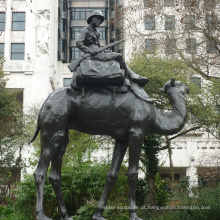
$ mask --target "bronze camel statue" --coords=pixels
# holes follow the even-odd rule
[[[155,107],[154,104],[143,101],[136,97],[132,91],[129,91],[125,94],[115,94],[114,102],[112,102],[112,91],[105,89],[95,88],[85,89],[85,93],[83,97],[81,91],[74,91],[70,88],[62,88],[53,92],[45,101],[39,113],[37,128],[33,137],[30,143],[37,137],[39,131],[41,130],[41,153],[38,165],[34,175],[36,183],[37,192],[36,215],[36,220],[52,220],[43,214],[43,196],[45,179],[49,164],[51,163],[51,171],[49,179],[55,192],[59,205],[62,220],[73,220],[68,215],[64,202],[61,187],[61,174],[62,158],[68,142],[68,129],[74,129],[86,133],[94,135],[108,135],[115,139],[115,144],[113,156],[110,169],[107,175],[106,183],[95,213],[93,217],[94,220],[105,220],[102,216],[110,192],[118,176],[119,170],[126,151],[129,145],[129,166],[128,171],[130,220],[142,220],[137,217],[136,196],[136,188],[138,177],[138,167],[144,135],[151,133],[166,135],[171,135],[180,131],[183,127],[186,121],[187,113],[185,102],[185,96],[188,92],[187,86],[178,81],[172,79],[165,84],[163,91],[168,95],[169,101],[173,108],[169,111],[164,111]]]

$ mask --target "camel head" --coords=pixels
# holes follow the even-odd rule
[[[170,80],[166,83],[165,84],[163,89],[160,89],[160,91],[169,95],[169,94],[176,93],[180,93],[184,94],[184,95],[189,93],[189,90],[187,86],[180,81],[176,81],[173,79]]]

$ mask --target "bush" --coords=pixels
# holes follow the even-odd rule
[[[65,202],[69,215],[76,215],[78,219],[91,219],[95,211],[95,207],[100,197],[104,187],[107,173],[110,165],[104,164],[93,164],[89,162],[85,162],[78,165],[67,167],[62,172],[62,188]],[[24,181],[20,183],[20,187],[17,191],[17,200],[15,206],[15,210],[22,214],[23,212],[26,216],[26,219],[33,220],[35,215],[36,195],[36,189],[33,175],[26,176]],[[123,164],[118,179],[115,185],[109,198],[109,204],[115,204],[123,206],[128,204],[128,188],[126,172],[127,172],[127,168]],[[44,211],[46,215],[53,219],[58,219],[58,206],[55,194],[52,187],[47,178],[45,183],[44,196]],[[107,215],[111,211],[106,210]],[[91,205],[91,201],[93,201],[93,205]]]
[[[140,178],[139,180],[138,178],[138,182],[136,192],[136,200],[137,200],[136,202],[138,207],[144,206],[144,202],[145,202],[146,195],[149,189],[148,185],[148,181],[147,183],[146,179],[144,179]]]
[[[166,206],[169,200],[170,196],[167,190],[166,189],[166,185],[165,180],[162,179],[158,173],[155,178],[156,192],[156,202],[157,206]]]
[[[183,197],[180,202],[179,209],[174,212],[173,211],[169,211],[166,215],[164,215],[157,219],[166,220],[177,220],[181,219],[188,220],[207,220],[205,219],[219,220],[220,212],[220,187],[219,187],[215,189],[211,189],[207,188],[202,190],[196,195]]]
[[[89,171],[89,178],[81,174],[82,178],[86,178],[85,181],[90,181],[89,185],[85,186],[85,190],[88,192],[87,196],[84,196],[83,205],[77,210],[77,214],[74,217],[74,219],[79,220],[90,220],[94,214],[96,206],[99,200],[101,195],[104,188],[106,177],[109,167],[108,165],[104,164],[95,166],[99,166],[99,170]],[[127,173],[127,169],[123,164],[119,173],[119,176],[115,185],[112,190],[112,191],[108,200],[107,206],[112,207],[116,207],[112,209],[106,209],[104,213],[105,218],[111,220],[115,219],[119,219],[120,215],[120,220],[124,220],[128,219],[128,210],[119,208],[119,207],[123,206],[128,206],[128,185],[126,173]]]
[[[25,220],[27,219],[26,216],[25,216],[21,214],[16,212],[14,208],[15,207],[8,205],[10,206],[0,206],[0,219],[3,220]]]

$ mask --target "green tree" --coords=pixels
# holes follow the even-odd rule
[[[126,59],[131,59],[135,53],[141,53],[150,62],[144,61],[144,65],[147,65],[144,74],[143,63],[143,58],[139,67],[133,68],[138,73],[146,75],[155,82],[146,88],[149,93],[153,96],[150,92],[154,92],[161,79],[165,79],[169,69],[171,70],[170,77],[178,79],[185,77],[185,82],[190,83],[189,79],[192,79],[197,86],[197,91],[192,93],[192,89],[190,85],[192,103],[188,102],[188,108],[192,115],[194,121],[201,125],[196,127],[209,132],[217,138],[219,138],[219,115],[219,111],[220,101],[219,97],[220,91],[220,80],[219,73],[220,61],[219,56],[220,52],[219,29],[220,31],[219,12],[219,5],[216,0],[207,1],[191,0],[165,1],[156,0],[152,1],[128,1],[124,4],[123,13],[124,25],[123,27],[126,40]],[[153,60],[155,56],[169,58],[172,62],[164,62],[164,58],[161,64],[157,61],[160,59]],[[180,67],[176,68],[178,62]],[[138,62],[136,62],[135,66],[138,66]],[[204,112],[199,106],[204,108]],[[159,66],[155,67],[156,62]],[[181,71],[182,66],[185,70]],[[158,73],[160,80],[157,79]],[[165,74],[164,78],[161,76]]]
[[[11,128],[13,132],[10,133],[6,133],[4,138],[0,142],[0,172],[1,198],[5,200],[1,202],[6,202],[6,196],[12,197],[13,193],[10,188],[20,181],[21,173],[22,169],[24,174],[26,167],[30,167],[33,163],[33,157],[24,157],[24,154],[27,154],[28,151],[34,152],[33,148],[31,148],[27,144],[35,128],[36,118],[37,116],[34,108],[24,113],[23,114],[20,110],[16,115],[15,121],[13,123]],[[39,144],[39,140],[35,144]]]
[[[185,0],[165,1],[161,2],[160,0],[148,1],[137,1],[133,2],[128,0],[128,4],[124,8],[123,12],[125,36],[130,41],[136,42],[130,45],[132,48],[128,51],[130,55],[141,50],[145,49],[145,39],[154,39],[153,45],[157,53],[164,56],[173,57],[180,60],[193,69],[194,73],[197,74],[206,80],[214,82],[219,79],[219,69],[220,61],[219,57],[220,51],[220,42],[219,33],[220,29],[219,14],[219,5],[217,0]]]
[[[99,148],[99,144],[98,143],[100,140],[100,138],[80,132],[73,130],[72,129],[69,133],[69,141],[64,157],[64,166],[75,163],[75,164],[79,164],[83,162],[84,161],[91,161],[91,156],[93,152]]]
[[[6,88],[6,80],[4,74],[3,70],[2,72],[4,61],[2,60],[0,60],[0,143],[4,137],[5,138],[6,135],[13,135],[14,132],[16,132],[12,129],[17,117],[20,112],[19,110],[19,106],[16,100],[16,94]]]
[[[145,174],[145,181],[147,186],[148,184],[148,190],[144,196],[145,197],[145,201],[148,205],[155,206],[156,204],[156,190],[155,179],[156,175],[159,171],[159,160],[158,156],[159,150],[162,144],[162,137],[158,135],[150,134],[144,138],[144,143],[142,148],[142,152],[140,160],[142,162]]]
[[[171,177],[174,177],[172,158],[171,141],[176,138],[189,132],[194,130],[201,129],[208,130],[214,134],[217,130],[217,127],[220,121],[219,115],[216,110],[216,103],[210,97],[210,93],[206,92],[212,90],[208,84],[202,88],[198,87],[191,79],[193,75],[193,69],[180,60],[176,59],[161,58],[156,56],[148,56],[147,51],[136,54],[129,64],[130,68],[137,73],[150,79],[150,82],[144,88],[149,95],[153,98],[155,104],[161,108],[166,110],[170,110],[170,106],[166,97],[162,94],[158,88],[162,88],[164,83],[170,79],[174,78],[188,85],[190,92],[187,96],[186,101],[187,107],[189,111],[189,119],[187,124],[181,132],[173,136],[164,137],[164,141],[162,142],[159,137],[153,135],[148,136],[144,141],[142,162],[146,168],[146,171],[149,170],[148,176],[149,188],[146,199],[155,205],[156,199],[155,177],[158,171],[158,160],[157,155],[160,150],[168,149],[171,169]],[[196,117],[198,123],[191,123],[190,118],[192,114]],[[161,199],[157,195],[157,199]]]
[[[216,90],[219,85],[216,81],[216,87],[212,84],[208,83],[205,84],[201,87],[193,81],[194,70],[185,63],[180,60],[173,58],[166,58],[154,56],[149,57],[147,51],[144,52],[136,54],[129,64],[130,68],[138,74],[149,78],[150,82],[145,86],[145,91],[153,98],[155,105],[156,105],[163,109],[169,110],[170,106],[166,97],[160,92],[158,88],[161,88],[165,82],[172,78],[180,81],[185,84],[189,87],[190,93],[186,97],[186,101],[188,112],[189,112],[188,117],[189,119],[187,125],[181,132],[174,136],[169,137],[169,141],[173,140],[173,139],[190,131],[200,129],[204,130],[209,132],[218,138],[219,125],[220,121],[220,116],[218,111],[217,106],[218,101],[216,97],[212,95]]]
[[[4,61],[0,58],[0,177],[1,193],[1,197],[4,201],[1,202],[6,202],[6,194],[9,192],[10,195],[10,185],[15,179],[19,177],[19,170],[11,167],[11,164],[14,163],[14,166],[17,166],[17,169],[20,165],[19,157],[14,157],[15,153],[15,149],[11,142],[13,136],[17,135],[19,133],[20,127],[17,126],[17,123],[20,119],[21,113],[21,109],[19,104],[16,99],[16,93],[6,88],[6,80],[4,75],[3,68]]]

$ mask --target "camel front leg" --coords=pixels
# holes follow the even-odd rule
[[[104,189],[99,202],[97,206],[96,211],[93,217],[93,220],[106,220],[102,217],[103,215],[104,207],[105,207],[107,200],[110,194],[111,190],[115,183],[117,179],[122,162],[128,145],[127,142],[123,141],[115,140],[115,146],[112,159],[111,166],[107,175],[106,182]]]
[[[128,174],[129,192],[129,196],[130,202],[129,206],[130,210],[130,220],[143,220],[139,218],[137,216],[136,195],[136,190],[138,179],[139,162],[142,146],[143,142],[143,138],[142,131],[138,129],[135,129],[132,133],[129,138],[129,163]]]

